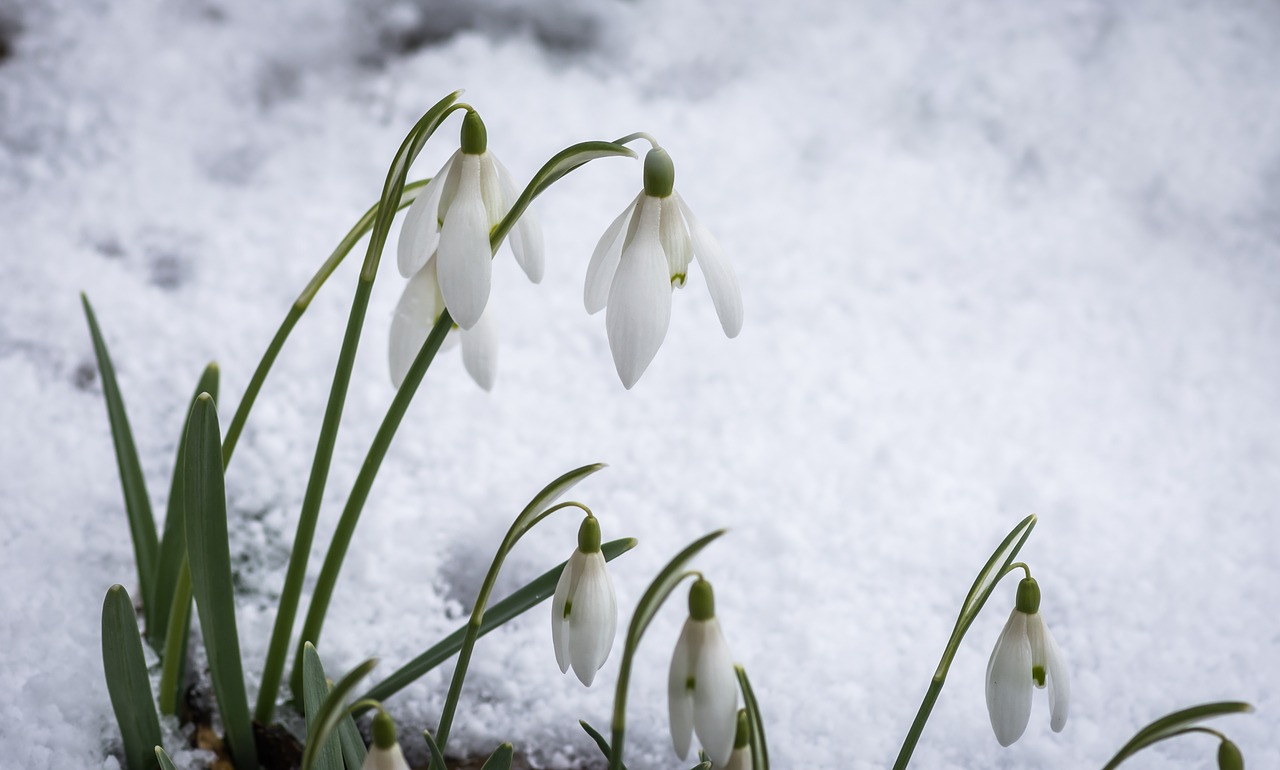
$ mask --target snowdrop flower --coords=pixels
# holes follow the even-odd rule
[[[714,612],[714,594],[710,583],[700,577],[691,588],[689,598],[689,615],[673,653],[668,682],[670,726],[674,749],[681,760],[687,756],[693,732],[697,734],[703,748],[717,767],[727,767],[732,760],[737,724],[737,678],[730,654]]]
[[[995,646],[988,665],[986,677],[986,700],[992,727],[1001,746],[1011,745],[1023,734],[1030,717],[1032,687],[1047,688],[1050,708],[1050,727],[1059,733],[1065,725],[1068,714],[1070,684],[1062,654],[1039,613],[1040,591],[1035,580],[1027,576],[1018,586],[1016,604]]]
[[[732,753],[728,764],[724,766],[723,770],[752,770],[753,766],[752,755],[750,744],[750,724],[745,709],[739,709],[737,717],[737,724]]]
[[[438,254],[438,274],[441,296],[455,322],[466,331],[479,323],[489,298],[492,268],[491,231],[510,210],[517,197],[516,189],[508,171],[487,148],[487,132],[477,112],[467,110],[461,130],[461,147],[429,182],[406,213],[398,244],[398,266],[402,276],[411,277],[423,268],[433,254]],[[532,282],[539,283],[543,273],[543,250],[541,230],[527,211],[511,231],[511,247],[518,263]]]
[[[617,605],[614,588],[600,546],[601,539],[598,521],[588,514],[578,532],[578,545],[562,572],[555,591],[551,609],[552,635],[556,660],[563,674],[571,666],[583,685],[590,686],[596,674],[607,660],[614,640],[617,622]]]
[[[674,167],[666,151],[656,147],[647,153],[644,164],[644,189],[610,225],[598,243],[588,266],[584,294],[585,309],[592,315],[607,306],[606,325],[609,343],[619,377],[628,390],[634,385],[657,353],[669,326],[672,289],[684,286],[690,261],[697,258],[725,335],[733,339],[740,331],[743,317],[742,300],[735,273],[712,234],[703,227],[674,189]]]
[[[394,386],[398,389],[434,325],[446,308],[437,277],[437,257],[433,254],[421,269],[410,279],[394,311],[389,337],[389,361],[391,378]],[[471,329],[450,331],[440,349],[446,349],[459,342],[460,337],[464,365],[469,374],[485,391],[492,390],[496,370],[497,344],[492,309],[487,309]]]
[[[380,708],[372,721],[373,742],[362,765],[362,770],[411,770],[397,741],[396,729],[392,718]]]

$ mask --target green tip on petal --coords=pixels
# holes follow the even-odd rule
[[[1218,765],[1221,770],[1243,770],[1244,764],[1242,755],[1238,747],[1234,743],[1229,740],[1224,739],[1220,744],[1218,752]]]
[[[601,535],[598,520],[591,516],[587,516],[580,526],[578,533],[578,549],[585,554],[595,553],[601,551]]]
[[[462,153],[476,155],[485,153],[487,148],[487,131],[483,122],[478,113],[473,110],[468,110],[465,114],[462,125],[460,140]]]
[[[661,148],[654,148],[647,153],[644,162],[644,191],[646,195],[659,198],[665,198],[671,195],[674,187],[674,166],[668,153]]]
[[[691,618],[698,621],[706,621],[715,617],[715,605],[712,585],[704,579],[700,578],[692,584],[689,595],[689,613]]]
[[[1033,614],[1039,611],[1041,597],[1037,582],[1032,578],[1024,578],[1018,585],[1015,608],[1020,612],[1027,614]]]
[[[740,749],[745,748],[749,745],[751,734],[749,718],[745,709],[739,709],[737,715],[737,723],[734,741],[734,749]]]
[[[397,743],[397,733],[395,723],[388,713],[379,708],[372,721],[372,731],[373,743],[377,748],[386,750],[391,748]]]

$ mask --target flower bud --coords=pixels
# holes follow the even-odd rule
[[[1241,752],[1235,744],[1229,740],[1224,739],[1220,744],[1218,752],[1218,766],[1220,770],[1244,770],[1244,762]]]

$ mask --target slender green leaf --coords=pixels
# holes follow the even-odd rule
[[[751,742],[752,762],[754,770],[769,770],[769,761],[762,716],[760,712],[758,703],[744,667],[740,665],[735,665],[738,680],[751,730]]]
[[[602,753],[606,761],[610,761],[612,752],[607,739],[584,720],[579,720],[579,724],[587,734],[595,743]],[[621,765],[622,770],[626,770],[626,765]]]
[[[153,749],[161,770],[177,770],[171,759],[161,746],[158,745]]]
[[[1253,712],[1253,706],[1244,702],[1215,702],[1199,705],[1172,713],[1160,718],[1138,731],[1105,766],[1102,770],[1112,770],[1133,755],[1158,742],[1174,736],[1189,727],[1206,719],[1233,714]]]
[[[689,574],[683,571],[685,565],[707,545],[724,534],[727,530],[721,529],[712,532],[693,542],[673,558],[657,575],[639,601],[628,630],[624,645],[623,655],[616,687],[612,725],[612,742],[614,753],[610,760],[610,770],[621,770],[624,746],[626,701],[632,664],[639,641],[658,610],[673,590]]]
[[[513,745],[505,742],[499,745],[482,766],[481,770],[510,770],[513,760]]]
[[[86,295],[82,293],[81,297],[92,340],[101,379],[130,529],[143,602],[143,609],[148,628],[152,625],[150,617],[153,606],[154,583],[157,555],[157,535],[149,497],[124,404],[108,349],[100,331],[95,314]]]
[[[347,714],[346,701],[358,683],[376,664],[376,659],[368,659],[355,667],[337,682],[329,691],[316,713],[312,730],[313,720],[308,719],[308,740],[304,750],[301,767],[302,770],[313,770],[319,754],[319,746],[323,745],[332,732],[340,723],[343,716]]]
[[[186,556],[185,518],[182,507],[184,502],[183,477],[185,466],[185,449],[188,421],[184,419],[178,444],[162,538],[160,542],[155,581],[154,608],[148,619],[148,638],[155,650],[164,651],[170,611],[181,567]],[[204,369],[184,415],[188,416],[196,398],[202,393],[209,393],[216,403],[219,386],[219,367],[212,361]],[[180,633],[187,631],[184,626]]]
[[[307,484],[275,621],[269,642],[255,714],[259,722],[270,722],[290,647],[290,641],[321,504],[363,325],[382,250],[405,185],[407,170],[437,126],[455,107],[458,91],[432,106],[407,135],[388,172],[345,330]]]
[[[339,723],[338,729],[343,760],[347,770],[361,770],[367,756],[367,749],[355,723],[350,711],[348,711]]]
[[[304,703],[304,713],[307,725],[307,744],[309,745],[316,740],[316,730],[318,726],[318,713],[330,689],[321,661],[314,646],[307,642],[304,649],[303,663],[304,681],[303,687]],[[338,735],[329,735],[319,749],[315,761],[315,767],[319,770],[343,770],[343,760]]]
[[[187,652],[189,643],[192,591],[190,567],[186,559],[184,545],[184,557],[172,599],[164,652],[162,656],[162,672],[160,681],[159,706],[162,714],[175,716],[184,690]],[[185,537],[185,524],[183,530]]]
[[[104,670],[109,695],[123,739],[127,766],[132,770],[142,770],[156,767],[156,759],[152,748],[161,741],[159,723],[151,693],[141,639],[132,602],[126,590],[121,585],[114,585],[107,592],[102,611],[102,649]]]
[[[199,394],[192,409],[187,432],[184,487],[187,548],[193,591],[207,652],[211,677],[231,754],[238,770],[255,770],[259,764],[247,699],[237,632],[227,526],[226,503],[218,419],[213,400],[208,394]]]
[[[449,635],[369,690],[360,700],[384,701],[447,660],[461,648],[466,632],[465,625]],[[520,615],[552,596],[566,561],[547,571],[486,611],[479,635],[482,636]],[[601,548],[606,560],[611,561],[635,547],[637,541],[633,538],[624,538],[604,543]]]
[[[423,730],[423,737],[427,744],[431,759],[428,767],[443,768],[447,767],[441,750],[434,738],[428,730]]]

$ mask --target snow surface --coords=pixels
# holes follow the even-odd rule
[[[639,186],[639,163],[606,159],[575,173],[538,201],[550,259],[544,285],[531,287],[504,253],[497,258],[495,298],[504,330],[497,389],[480,393],[451,352],[428,376],[375,485],[319,646],[332,672],[376,654],[383,675],[459,624],[502,532],[531,494],[562,471],[595,460],[612,466],[579,488],[611,536],[636,535],[642,546],[614,566],[624,620],[653,573],[685,543],[720,525],[733,531],[697,561],[718,586],[719,615],[763,702],[775,767],[888,767],[918,706],[970,579],[1003,534],[1028,512],[1042,517],[1024,553],[1044,589],[1043,611],[1072,667],[1073,697],[1066,731],[1053,735],[1041,694],[1025,737],[1007,751],[995,743],[982,702],[983,667],[1014,594],[1009,580],[970,631],[915,756],[918,768],[1099,767],[1138,727],[1173,709],[1222,698],[1251,700],[1259,713],[1220,721],[1253,767],[1280,767],[1280,526],[1280,9],[1268,2],[829,2],[753,3],[346,0],[342,2],[0,0],[0,426],[0,577],[0,768],[117,767],[118,739],[100,668],[99,611],[107,587],[136,581],[107,424],[77,291],[89,292],[111,346],[157,512],[162,510],[186,398],[206,360],[222,364],[224,404],[235,405],[271,333],[316,266],[379,191],[392,153],[421,110],[459,86],[486,117],[492,148],[520,179],[569,142],[650,130],[677,161],[677,187],[735,261],[748,313],[742,336],[724,340],[697,270],[677,298],[668,342],[633,392],[616,381],[600,317],[581,310],[582,275],[595,240]],[[271,375],[229,471],[240,629],[253,696],[354,281],[356,256],[319,296]],[[575,720],[608,724],[619,649],[590,691],[557,671],[542,609],[479,642],[451,747],[479,754],[508,738],[542,765],[600,762]],[[384,340],[401,284],[390,254],[375,290],[318,533],[325,540],[391,393]],[[683,614],[677,605],[660,614],[641,649],[631,695],[628,759],[633,768],[677,767],[666,736],[665,665]],[[577,522],[567,516],[534,531],[507,562],[503,592],[569,555]],[[407,736],[437,721],[449,672],[438,671],[388,703]],[[1212,763],[1213,741],[1192,735],[1131,760],[1129,768],[1202,768]],[[414,168],[430,175],[455,142],[455,118]]]

